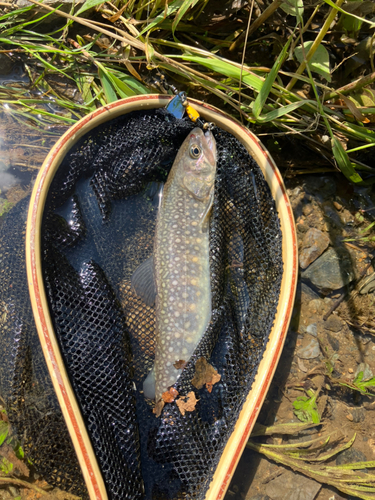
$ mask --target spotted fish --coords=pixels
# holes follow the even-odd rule
[[[181,373],[181,369],[176,369],[175,364],[188,361],[204,333],[211,318],[211,296],[209,254],[209,235],[208,231],[209,217],[213,201],[216,169],[216,142],[211,132],[194,128],[181,146],[164,187],[157,218],[153,256],[140,266],[133,275],[132,284],[136,292],[149,304],[154,303],[156,296],[156,349],[154,366],[144,382],[143,387],[145,397],[159,400],[164,392],[175,383]]]

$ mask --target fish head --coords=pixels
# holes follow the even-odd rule
[[[215,181],[216,167],[216,141],[211,131],[204,132],[199,128],[194,128],[185,141],[184,148],[184,152],[182,160],[182,176],[181,183],[183,187],[197,199],[201,201],[206,201],[209,197]]]

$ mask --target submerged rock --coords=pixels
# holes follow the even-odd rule
[[[294,473],[290,471],[286,471],[281,475],[269,482],[266,486],[265,490],[266,494],[274,500],[313,500],[321,488],[321,484],[304,476]]]
[[[319,289],[323,291],[337,290],[350,283],[355,278],[353,267],[350,256],[346,250],[341,248],[330,248],[316,260],[301,274],[302,278],[308,280]]]
[[[297,356],[302,359],[313,359],[319,356],[320,352],[320,348],[318,340],[316,338],[312,337],[310,341],[305,347],[301,348],[297,351]]]
[[[302,242],[302,249],[299,256],[300,268],[305,269],[320,256],[329,245],[329,238],[326,233],[314,228],[310,228],[305,235]]]

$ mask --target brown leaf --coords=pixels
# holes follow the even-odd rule
[[[156,415],[157,419],[161,414],[165,404],[165,402],[161,399],[162,400],[158,401],[153,409],[153,413]]]
[[[170,403],[174,402],[179,393],[178,392],[175,388],[171,387],[170,389],[162,394],[162,400],[166,403]]]
[[[212,386],[216,383],[221,379],[221,375],[219,375],[216,369],[210,364],[207,361],[204,357],[200,357],[197,361],[195,365],[195,374],[192,380],[192,385],[198,389],[201,389],[205,384],[210,393],[212,390]]]
[[[182,370],[184,369],[186,365],[186,361],[184,360],[177,360],[174,364],[173,366],[177,369],[181,369]]]
[[[184,416],[186,411],[190,411],[188,412],[194,411],[196,404],[199,400],[196,399],[195,392],[191,391],[184,397],[182,397],[176,400],[176,403],[182,415]]]

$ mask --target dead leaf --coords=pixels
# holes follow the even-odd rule
[[[162,400],[166,403],[170,403],[174,402],[179,393],[178,392],[175,388],[171,387],[170,389],[162,394]]]
[[[184,397],[182,397],[176,400],[176,403],[182,415],[184,416],[186,411],[190,411],[188,412],[194,411],[196,404],[199,400],[196,399],[195,392],[191,391]]]
[[[156,415],[157,419],[161,414],[165,404],[165,402],[161,399],[162,400],[158,401],[153,409],[153,413]]]
[[[177,369],[181,369],[182,370],[184,369],[186,365],[186,361],[184,360],[177,360],[174,364],[173,366]]]
[[[204,357],[200,357],[197,361],[195,365],[195,374],[192,380],[192,385],[198,389],[201,389],[205,384],[209,392],[213,391],[211,387],[221,379],[221,375],[219,375],[216,369],[210,364],[207,361]]]

